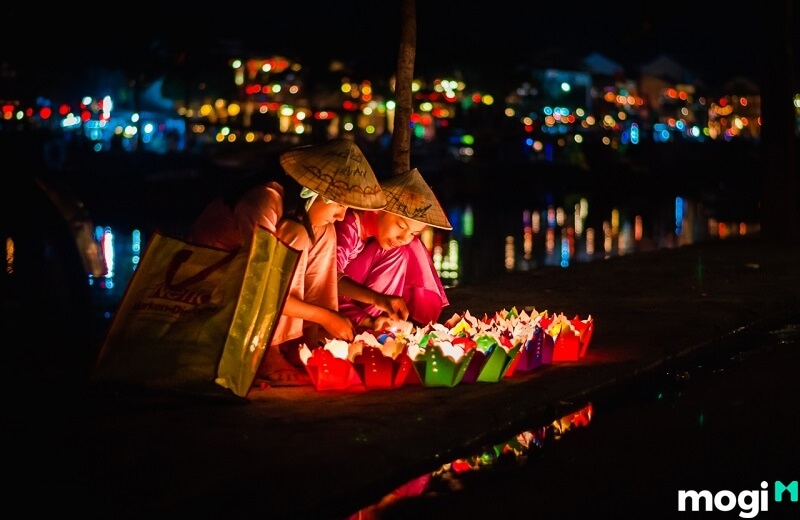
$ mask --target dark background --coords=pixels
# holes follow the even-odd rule
[[[45,8],[35,3],[18,3],[3,8],[4,27],[0,39],[3,57],[26,73],[43,77],[58,77],[75,67],[127,64],[145,54],[151,60],[207,48],[211,43],[265,54],[284,54],[312,67],[323,68],[333,59],[341,60],[365,76],[389,76],[395,71],[401,24],[401,0],[378,2],[356,0],[348,2],[269,2],[204,4],[183,2],[152,2],[59,4]],[[560,55],[566,62],[597,52],[624,66],[628,76],[633,76],[637,68],[665,54],[689,69],[703,83],[716,86],[740,75],[758,82],[761,32],[782,21],[773,16],[761,25],[759,6],[742,8],[704,0],[683,4],[646,3],[614,4],[595,2],[522,3],[501,0],[477,5],[417,1],[417,45],[415,71],[421,75],[458,70],[469,76],[480,76],[488,85],[495,78],[512,75],[517,65]]]

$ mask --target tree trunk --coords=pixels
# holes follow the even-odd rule
[[[410,145],[411,141],[410,124],[410,118],[413,111],[411,85],[413,80],[416,48],[416,15],[415,0],[402,0],[401,21],[402,25],[395,83],[395,98],[396,106],[394,128],[392,139],[392,170],[394,174],[402,173],[411,169],[410,162]]]

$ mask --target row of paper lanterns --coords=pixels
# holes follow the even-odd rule
[[[300,356],[316,390],[375,389],[395,389],[408,385],[422,385],[428,387],[451,387],[467,383],[496,383],[517,374],[530,372],[540,367],[556,363],[577,361],[584,357],[594,329],[594,321],[590,314],[585,320],[576,315],[570,319],[562,313],[550,314],[546,311],[519,312],[514,308],[477,319],[468,312],[457,314],[443,324],[431,323],[423,327],[416,327],[408,322],[401,322],[385,332],[362,331],[352,342],[332,340],[314,350],[302,345]]]

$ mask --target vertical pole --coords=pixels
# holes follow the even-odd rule
[[[392,173],[397,174],[410,170],[410,145],[411,141],[410,118],[413,111],[411,85],[413,80],[416,48],[416,13],[415,0],[401,0],[402,5],[401,18],[401,36],[398,54],[395,87],[396,112],[392,137]]]

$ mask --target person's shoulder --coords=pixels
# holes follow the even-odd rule
[[[245,198],[272,199],[276,199],[280,200],[284,197],[285,193],[284,187],[276,181],[269,181],[269,182],[257,185],[250,188],[245,192]]]
[[[262,186],[262,190],[263,189],[268,192],[272,192],[276,193],[282,197],[284,196],[285,192],[283,185],[276,181],[269,181]]]
[[[276,230],[276,234],[281,241],[294,248],[304,250],[311,246],[311,240],[306,229],[301,223],[287,218],[280,221]]]

